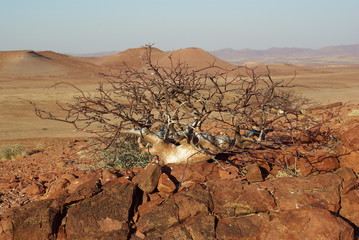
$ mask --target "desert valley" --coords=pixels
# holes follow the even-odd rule
[[[359,118],[359,53],[340,55],[338,48],[324,49],[318,54],[308,50],[292,56],[289,52],[279,54],[251,54],[247,51],[236,53],[230,50],[207,52],[199,48],[186,48],[173,51],[163,51],[154,47],[151,60],[160,66],[170,66],[169,56],[175,61],[184,62],[195,70],[214,64],[224,69],[233,69],[241,64],[265,74],[267,65],[274,80],[290,80],[295,76],[292,89],[298,94],[316,101],[317,108],[313,114],[320,114],[320,110],[341,111],[340,116],[332,121],[341,143],[335,152],[321,149],[320,155],[315,153],[310,164],[287,158],[290,169],[300,169],[298,176],[292,176],[276,166],[270,166],[257,161],[243,160],[241,155],[234,155],[229,159],[236,163],[246,161],[251,162],[240,167],[227,161],[220,163],[211,161],[196,163],[190,166],[176,165],[160,166],[151,164],[148,168],[120,169],[101,168],[95,160],[82,155],[82,147],[86,144],[88,135],[74,130],[72,126],[65,123],[40,119],[35,114],[31,102],[36,102],[41,108],[59,112],[55,102],[69,103],[78,92],[71,86],[64,84],[51,87],[57,83],[64,82],[74,85],[87,93],[94,92],[100,82],[105,82],[104,74],[115,74],[124,68],[141,69],[145,68],[146,49],[139,47],[108,55],[80,57],[48,51],[35,51],[29,50],[0,52],[0,146],[21,145],[26,153],[12,159],[0,160],[0,239],[133,239],[221,239],[225,240],[236,239],[359,239]]]
[[[129,67],[138,68],[144,67],[145,50],[140,48],[128,50],[111,55],[98,57],[76,57],[48,51],[41,52],[27,51],[0,52],[0,104],[2,112],[0,119],[0,139],[14,139],[38,137],[63,137],[72,135],[72,131],[66,125],[49,121],[43,121],[35,117],[32,108],[28,101],[35,101],[52,108],[57,100],[64,102],[71,100],[74,93],[73,89],[63,86],[53,89],[52,85],[58,82],[69,82],[86,91],[92,91],[105,79],[98,74],[102,72],[108,73],[124,68],[124,61]],[[359,91],[359,63],[353,64],[347,64],[347,59],[352,60],[353,56],[342,57],[343,64],[331,64],[332,57],[327,57],[327,64],[325,64],[325,57],[321,57],[322,65],[305,65],[305,61],[298,65],[276,63],[272,64],[250,61],[243,63],[251,68],[256,67],[264,72],[268,65],[275,80],[290,79],[296,74],[293,84],[297,86],[295,91],[318,102],[323,105],[336,102],[359,103],[358,95]],[[188,48],[169,52],[164,52],[158,49],[153,53],[154,59],[161,66],[168,66],[169,62],[168,56],[172,54],[174,58],[179,59],[194,67],[201,68],[213,63],[222,67],[230,69],[236,66],[229,62],[236,62],[235,58],[227,62],[218,58],[199,48]],[[312,64],[310,57],[307,63]]]

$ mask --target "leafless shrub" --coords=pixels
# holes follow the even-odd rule
[[[210,159],[220,153],[239,152],[252,152],[257,150],[270,149],[274,151],[288,152],[288,147],[299,149],[297,153],[289,152],[303,156],[317,149],[328,147],[334,142],[331,130],[324,124],[333,116],[325,114],[320,118],[306,114],[303,110],[310,106],[310,100],[295,95],[291,90],[293,78],[286,80],[273,80],[269,68],[265,74],[257,74],[256,69],[245,67],[239,67],[232,69],[224,69],[216,66],[215,62],[202,69],[191,68],[186,63],[169,58],[170,66],[160,66],[151,58],[152,46],[147,44],[146,68],[138,70],[128,66],[117,74],[102,74],[106,82],[100,84],[95,94],[87,94],[75,86],[67,83],[79,91],[74,103],[58,104],[65,116],[56,116],[47,110],[43,110],[33,103],[36,114],[42,118],[70,123],[78,130],[94,134],[101,147],[106,148],[118,144],[120,134],[130,134],[138,137],[138,144],[140,149],[152,155],[157,155],[162,163],[188,163]]]

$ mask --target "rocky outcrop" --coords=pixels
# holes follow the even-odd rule
[[[155,164],[135,174],[134,182],[131,175],[124,176],[120,171],[90,171],[77,174],[65,174],[51,183],[37,200],[22,207],[8,209],[0,218],[0,239],[59,239],[63,240],[100,239],[187,239],[191,240],[212,239],[232,240],[237,239],[329,239],[347,240],[353,239],[359,225],[358,204],[359,181],[354,171],[348,168],[341,168],[334,173],[314,174],[304,177],[263,178],[257,165],[250,167],[244,172],[250,176],[241,176],[239,172],[230,166],[224,167],[214,163],[203,162],[187,166],[183,165],[169,165],[162,168]]]
[[[359,172],[359,125],[355,125],[357,126],[352,127],[344,132],[341,136],[341,141],[343,145],[341,147],[340,155],[339,160],[340,158],[341,165],[352,169],[356,172]]]
[[[59,226],[61,222],[63,214],[64,208],[60,203],[55,200],[44,200],[31,203],[21,208],[15,208],[8,212],[3,215],[0,226],[0,239],[5,240],[35,239],[41,240],[56,239],[57,234],[58,230],[57,226]]]
[[[88,239],[128,239],[128,235],[130,234],[130,220],[134,195],[136,190],[135,185],[130,183],[128,184],[117,183],[110,187],[103,189],[103,191],[92,197],[71,205],[68,208],[66,219],[63,223],[67,235],[67,239],[87,240]]]

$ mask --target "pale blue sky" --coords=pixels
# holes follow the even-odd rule
[[[244,49],[242,48],[263,49],[274,47],[293,47],[316,48],[335,45],[359,44],[359,0],[215,0],[114,0],[0,0],[0,51],[29,49],[36,50],[49,50],[65,53],[91,53],[104,51],[121,50],[141,46],[147,43],[155,43],[157,47],[163,50],[170,50],[189,47],[199,47],[209,51],[224,48]]]

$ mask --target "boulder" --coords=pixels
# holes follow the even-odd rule
[[[102,176],[100,180],[101,181],[101,185],[104,185],[110,182],[116,181],[118,178],[118,176],[117,175],[113,173],[109,170],[108,171],[107,169],[102,171]]]
[[[131,228],[129,227],[131,215],[131,208],[133,203],[133,199],[136,188],[134,184],[124,184],[118,183],[109,188],[105,189],[96,195],[85,199],[76,204],[70,206],[67,213],[66,230],[68,240],[115,239],[127,239]]]
[[[353,170],[353,169],[345,167],[343,167],[339,168],[336,172],[336,174],[342,178],[345,182],[349,182],[357,179],[357,177],[354,171]]]
[[[16,208],[11,209],[10,211],[2,216],[2,220],[0,222],[0,239],[8,240],[22,240],[26,239],[49,240],[56,239],[56,235],[61,222],[63,212],[63,208],[57,201],[49,200],[43,200],[30,203],[24,207]]]
[[[246,177],[247,181],[252,182],[259,182],[263,181],[263,178],[261,170],[257,164],[251,164],[246,166]]]
[[[174,183],[169,177],[166,173],[162,173],[159,179],[157,189],[159,190],[157,191],[163,192],[169,194],[173,193],[176,189],[176,185]]]
[[[206,215],[204,216],[198,216],[194,218],[192,218],[185,222],[184,224],[187,230],[190,234],[193,240],[204,240],[202,239],[210,240],[214,240],[216,239],[215,226],[216,218],[212,215]]]
[[[219,178],[222,179],[233,179],[241,177],[239,171],[237,167],[231,166],[232,167],[228,167],[221,169],[220,167],[218,170]]]
[[[53,199],[66,198],[70,195],[69,194],[66,189],[66,188],[70,183],[69,181],[63,178],[59,178],[51,184],[47,191],[41,198],[42,199]]]
[[[342,196],[341,200],[341,204],[340,215],[347,219],[351,222],[356,225],[357,229],[359,226],[359,189],[355,189]]]
[[[139,219],[136,224],[137,230],[146,235],[156,233],[160,235],[163,234],[166,229],[176,226],[181,223],[191,223],[191,226],[195,225],[194,220],[189,221],[189,219],[195,218],[199,221],[203,221],[204,226],[207,219],[201,219],[201,217],[208,216],[212,208],[211,199],[209,192],[206,188],[198,184],[195,184],[185,191],[178,192],[165,201],[158,198],[156,198],[138,207],[139,211]],[[186,235],[182,230],[184,228],[175,228],[179,235]],[[193,232],[193,229],[190,236],[198,234]],[[186,228],[188,233],[189,224]]]
[[[155,232],[162,233],[166,229],[175,225],[179,223],[178,214],[178,206],[172,201],[165,201],[160,205],[154,208],[150,211],[147,211],[140,215],[139,219],[136,224],[137,230],[143,233],[147,236],[148,233]]]
[[[341,141],[343,145],[340,150],[340,155],[339,159],[342,166],[346,167],[351,168],[356,172],[358,173],[359,171],[359,125],[350,128],[341,134]]]
[[[359,150],[354,150],[350,148],[343,146],[340,152],[341,153],[339,157],[340,163],[342,167],[345,167],[353,169],[356,173],[359,173]]]
[[[326,240],[330,239],[341,240],[354,240],[354,230],[350,225],[340,218],[335,216],[325,209],[315,208],[311,209],[300,209],[285,211],[276,215],[272,216],[272,220],[265,224],[261,230],[258,239],[263,240],[300,240],[307,239]]]
[[[66,200],[66,203],[76,202],[90,197],[100,192],[101,188],[100,181],[100,177],[99,173],[95,172],[89,172],[71,182],[70,184],[66,189],[66,190],[69,194],[69,195]]]
[[[200,215],[208,215],[209,211],[213,208],[212,203],[211,197],[208,190],[204,188],[201,185],[197,184],[190,187],[187,191],[179,192],[178,194],[174,195],[172,199],[178,207],[178,217],[181,222],[185,221],[186,219]]]
[[[359,148],[359,125],[357,125],[347,130],[341,134],[341,138],[342,144],[352,149],[353,150],[358,150]]]
[[[191,164],[168,164],[164,169],[164,173],[165,171],[168,175],[173,177],[177,182],[181,183],[189,181],[198,182],[204,182],[209,180],[218,179],[219,175],[218,170],[219,168],[217,164],[210,163],[205,161],[206,162],[199,162]]]
[[[209,183],[214,207],[214,212],[218,215],[224,218],[229,217],[237,217],[242,215],[246,215],[255,213],[273,211],[276,207],[274,199],[265,187],[261,187],[259,184],[243,185],[240,180],[233,179],[235,180],[222,180],[214,181]]]
[[[310,163],[311,163],[315,170],[315,171],[324,172],[329,172],[339,168],[340,166],[339,162],[336,156],[323,150],[319,150],[315,152],[315,154],[308,159]]]
[[[156,163],[151,163],[137,175],[133,178],[133,182],[136,183],[141,190],[146,193],[150,193],[154,191],[157,186],[158,182],[159,179],[162,173],[161,167]]]
[[[161,236],[162,236],[162,239],[169,240],[193,240],[193,239],[188,231],[184,225],[176,225],[176,226],[169,228],[166,230],[164,232]]]
[[[43,185],[35,183],[33,183],[28,186],[28,187],[24,189],[24,193],[29,196],[37,196],[41,195],[45,193],[45,189]]]
[[[232,218],[224,218],[219,220],[216,230],[217,240],[233,240],[237,239],[246,240],[257,240],[261,232],[262,227],[266,224],[268,224],[270,220],[270,216],[266,213],[262,213],[258,214],[253,214],[251,215]]]
[[[262,188],[264,188],[271,192],[275,199],[277,210],[286,210],[299,209],[304,207],[323,208],[337,213],[340,208],[340,190],[343,179],[335,174],[329,173],[327,174],[312,175],[305,177],[288,177],[275,179],[257,184]]]
[[[190,219],[186,222],[169,228],[163,232],[163,234],[156,233],[157,236],[161,236],[161,239],[168,240],[212,240],[216,239],[215,226],[215,217],[211,215],[207,215],[205,216],[200,216]],[[151,234],[144,239],[152,239]]]

